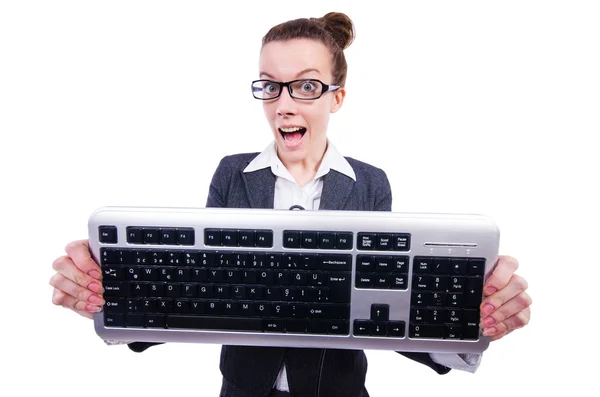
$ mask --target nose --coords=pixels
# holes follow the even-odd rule
[[[291,97],[287,87],[284,87],[279,98],[277,100],[277,116],[291,116],[297,114],[297,104],[295,100]]]

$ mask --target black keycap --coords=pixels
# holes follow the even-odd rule
[[[178,229],[177,230],[177,244],[182,245],[194,245],[195,241],[195,234],[194,229],[190,228],[180,228]]]
[[[263,319],[259,318],[229,317],[207,316],[172,315],[171,315],[167,316],[167,328],[174,328],[199,329],[217,330],[254,331],[263,331]]]
[[[370,335],[371,333],[371,321],[367,320],[354,320],[354,324],[353,331],[354,335]]]
[[[177,233],[176,229],[172,228],[161,228],[160,233],[160,238],[161,244],[168,245],[176,245],[177,243]]]
[[[254,247],[255,245],[255,231],[251,230],[240,230],[238,234],[238,238],[239,244],[242,247]]]
[[[410,249],[410,234],[395,234],[393,237],[393,249],[396,251],[409,251]]]
[[[155,228],[147,228],[143,230],[143,235],[144,243],[147,244],[159,244],[160,242],[161,233],[160,233],[159,229]]]
[[[338,249],[351,250],[353,247],[353,233],[351,232],[338,232],[336,233],[335,244],[335,248]]]
[[[349,330],[349,323],[348,321],[338,320],[333,320],[328,322],[327,327],[328,327],[327,332],[329,334],[338,334],[343,335],[348,334]]]
[[[283,234],[283,246],[286,248],[300,248],[301,246],[301,233],[298,231],[284,231]]]
[[[116,244],[118,242],[117,233],[117,227],[115,226],[99,226],[99,241],[102,243],[112,244]]]
[[[317,233],[315,232],[308,232],[304,231],[301,235],[301,247],[304,248],[309,249],[313,249],[317,248]]]
[[[376,249],[384,251],[391,250],[392,248],[393,241],[392,240],[392,235],[390,234],[380,233],[376,235]]]
[[[272,230],[257,230],[256,233],[256,246],[259,247],[269,248],[273,246],[273,234]]]
[[[467,273],[474,276],[478,275],[482,276],[484,275],[485,265],[485,259],[477,258],[469,258],[467,267],[468,267]]]
[[[104,313],[104,325],[108,327],[124,327],[125,325],[125,314],[119,313]]]
[[[391,337],[404,337],[405,335],[405,322],[401,321],[389,321],[388,326],[387,335]]]
[[[204,244],[208,246],[220,246],[221,244],[221,231],[218,229],[205,229]]]
[[[387,304],[372,304],[371,307],[371,315],[370,320],[381,322],[382,321],[388,321],[389,319],[389,305]]]
[[[282,333],[285,332],[285,320],[283,319],[275,319],[272,318],[268,319],[263,319],[263,330],[266,332],[278,332]]]
[[[145,323],[145,318],[144,314],[140,313],[130,313],[126,315],[126,326],[129,327],[144,327]]]
[[[376,234],[374,233],[358,233],[357,243],[358,247],[356,247],[360,250],[373,250],[375,249],[376,241]]]
[[[335,233],[329,232],[319,232],[317,237],[318,243],[318,247],[321,249],[333,249],[335,246]]]
[[[143,244],[144,239],[143,230],[142,228],[138,227],[128,227],[126,228],[127,234],[127,242],[131,244]]]
[[[376,322],[374,321],[371,326],[371,335],[376,336],[386,336],[388,331],[388,327],[386,322]]]

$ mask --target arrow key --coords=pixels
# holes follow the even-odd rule
[[[389,305],[387,304],[372,304],[371,307],[371,320],[376,321],[388,321],[389,319]]]

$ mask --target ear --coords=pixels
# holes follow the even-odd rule
[[[331,104],[330,112],[333,113],[337,112],[341,107],[343,103],[346,93],[344,88],[340,88],[335,91],[335,94],[333,100]]]

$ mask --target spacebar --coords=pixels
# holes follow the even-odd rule
[[[224,317],[195,316],[177,315],[169,315],[167,318],[167,328],[174,328],[200,329],[211,330],[223,330],[246,331],[262,331],[262,326],[263,322],[261,318]]]

